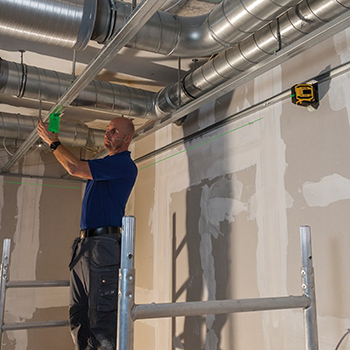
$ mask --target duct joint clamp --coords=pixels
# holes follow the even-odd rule
[[[21,63],[22,69],[22,75],[21,79],[20,86],[17,97],[20,98],[22,98],[24,95],[26,87],[27,79],[27,74],[28,68],[27,70],[27,65],[23,63]]]
[[[191,71],[189,72],[185,75],[181,81],[182,89],[186,96],[194,100],[195,98],[196,100],[196,97],[191,95],[187,90],[186,88],[185,81],[188,76],[194,72]]]
[[[277,39],[278,43],[278,51],[277,49],[276,53],[282,49],[282,41],[280,29],[280,22],[278,17],[276,20]]]
[[[114,32],[116,21],[116,5],[115,0],[109,0],[111,13],[111,17],[108,32],[106,38],[104,41],[105,42],[109,40],[112,36]]]

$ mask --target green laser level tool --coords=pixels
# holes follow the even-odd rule
[[[60,121],[60,113],[51,113],[49,117],[49,121],[48,130],[55,133],[59,133]]]

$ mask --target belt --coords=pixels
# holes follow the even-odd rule
[[[121,227],[119,226],[106,226],[102,227],[99,227],[91,229],[84,229],[80,231],[80,238],[85,238],[102,235],[109,234],[121,234]]]

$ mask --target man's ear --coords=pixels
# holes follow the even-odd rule
[[[130,143],[132,139],[132,137],[133,136],[130,135],[126,136],[126,138],[125,142],[126,142]]]

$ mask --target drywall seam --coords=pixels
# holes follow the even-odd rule
[[[337,111],[345,108],[347,109],[349,125],[350,125],[350,101],[349,97],[350,85],[350,73],[346,73],[348,79],[331,79],[331,87],[329,93],[329,102],[332,110]],[[349,28],[335,35],[333,38],[334,43],[336,52],[339,57],[342,64],[350,61],[350,28]]]
[[[171,251],[171,239],[164,232],[172,232],[168,224],[172,222],[168,208],[171,200],[168,183],[169,162],[161,163],[155,165],[155,187],[154,192],[153,205],[151,205],[152,211],[151,232],[153,233],[154,247],[153,245],[154,253],[153,265],[154,275],[154,286],[156,299],[158,302],[171,300],[171,271],[172,263],[170,257],[172,256]],[[163,349],[168,348],[172,340],[172,336],[169,331],[171,328],[171,319],[160,319],[156,321],[157,325],[155,332],[156,344],[156,349]],[[171,139],[171,129],[164,128],[156,134],[155,142],[157,147],[163,143],[164,139],[167,141]],[[155,160],[159,160],[159,155]]]
[[[37,179],[25,179],[26,184],[22,183],[19,187],[17,193],[17,210],[16,221],[17,219],[16,229],[13,238],[13,250],[11,254],[10,271],[11,280],[36,280],[36,266],[37,256],[39,249],[39,234],[40,198],[42,191],[42,184],[43,180]],[[25,295],[27,297],[21,299],[17,298],[15,303],[8,303],[6,309],[6,319],[10,322],[19,322],[25,320],[30,320],[37,309],[36,300],[38,292],[34,289],[29,289]],[[20,332],[8,331],[7,333],[9,338],[15,342],[15,350],[26,350],[28,345],[28,332],[25,330]],[[38,164],[31,170],[40,175],[44,175],[44,165]],[[36,154],[30,160],[35,159],[35,163],[39,163]],[[26,157],[25,163],[30,159]],[[27,183],[34,185],[29,187]]]
[[[264,110],[264,120],[261,135],[261,151],[257,166],[257,177],[256,181],[257,197],[257,223],[258,227],[257,264],[258,287],[261,297],[275,295],[287,295],[287,259],[288,237],[286,207],[287,209],[287,200],[284,179],[286,167],[285,153],[286,147],[281,134],[282,101]],[[282,90],[282,66],[278,66],[254,80],[254,99],[258,101],[273,95]],[[283,333],[279,339],[271,337],[271,329],[277,328],[283,319],[283,314],[276,312],[270,312],[262,314],[262,324],[264,339],[264,348],[269,349],[277,347],[284,348],[283,344],[288,341]]]

